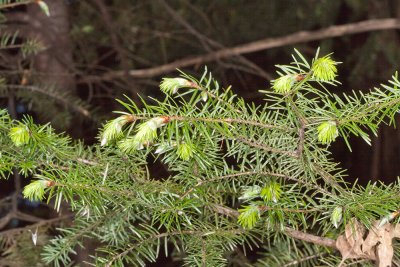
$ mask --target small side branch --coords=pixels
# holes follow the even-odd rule
[[[297,156],[298,157],[300,158],[303,153],[304,148],[305,134],[305,124],[302,119],[301,121],[300,119],[300,126],[298,131],[299,139],[297,148],[296,152]]]
[[[238,137],[237,140],[249,146],[254,148],[258,148],[268,152],[277,153],[275,154],[280,154],[295,158],[298,158],[298,156],[296,152],[288,151],[283,150],[271,147],[265,145],[260,143],[254,142],[243,137]]]
[[[333,249],[337,249],[336,244],[336,240],[329,238],[313,235],[308,233],[285,227],[284,232],[287,235],[296,239],[322,246],[333,248]]]
[[[38,222],[24,227],[16,228],[5,230],[0,232],[0,236],[8,236],[17,234],[26,230],[33,229],[47,225],[50,225],[58,223],[65,220],[69,220],[73,218],[73,215],[66,215],[64,216],[58,217],[46,220],[41,220]]]
[[[199,181],[198,183],[181,195],[181,199],[185,198],[185,197],[191,193],[197,188],[205,184],[211,183],[222,180],[235,178],[243,176],[252,175],[256,175],[276,177],[282,178],[286,180],[292,181],[296,183],[305,185],[310,187],[314,189],[327,195],[331,195],[331,193],[325,189],[316,184],[311,183],[298,178],[279,173],[269,172],[264,172],[256,171],[250,170],[252,171],[247,171],[234,173],[220,176],[213,177],[208,179]]]

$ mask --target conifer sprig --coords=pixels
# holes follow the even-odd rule
[[[162,100],[143,101],[141,108],[132,101],[119,101],[127,110],[106,124],[101,132],[99,145],[85,146],[61,134],[56,134],[50,125],[36,125],[30,117],[18,122],[11,120],[5,111],[0,112],[0,128],[1,156],[0,173],[4,176],[14,168],[37,177],[23,191],[26,198],[53,201],[57,211],[66,200],[76,214],[73,226],[62,230],[46,247],[42,255],[46,263],[62,267],[71,263],[70,254],[84,237],[98,240],[100,245],[94,264],[108,266],[143,265],[156,261],[162,248],[167,255],[172,247],[174,252],[185,251],[179,255],[188,265],[225,266],[228,258],[234,258],[239,249],[262,247],[267,251],[279,256],[278,250],[292,242],[296,243],[305,266],[341,261],[337,254],[320,248],[318,242],[307,244],[292,240],[304,240],[292,233],[295,228],[304,235],[337,238],[351,220],[356,219],[369,228],[376,219],[386,224],[398,218],[385,219],[399,209],[400,196],[398,182],[390,185],[374,184],[350,186],[344,182],[345,173],[330,157],[328,145],[340,138],[347,140],[351,133],[368,140],[369,132],[375,133],[380,123],[391,123],[400,106],[399,83],[396,76],[386,85],[367,94],[355,93],[351,95],[338,96],[329,92],[329,85],[336,85],[337,65],[330,55],[308,62],[297,50],[292,64],[279,66],[279,76],[272,85],[272,89],[264,91],[268,105],[249,104],[234,94],[230,88],[224,89],[206,72],[199,80],[184,74],[179,78],[169,78],[160,84],[167,96]],[[155,180],[146,168],[150,153],[162,163],[170,175]],[[291,251],[286,258],[272,259],[267,252],[259,262],[281,266],[296,258]]]

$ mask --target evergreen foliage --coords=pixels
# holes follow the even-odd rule
[[[272,90],[264,90],[265,104],[258,106],[235,95],[230,87],[223,89],[206,69],[200,80],[181,72],[181,77],[164,79],[160,86],[166,97],[162,100],[142,100],[142,108],[128,98],[119,101],[124,107],[117,118],[106,123],[100,133],[98,145],[86,146],[54,131],[50,125],[38,126],[28,117],[20,121],[12,121],[5,110],[0,113],[1,174],[4,178],[14,168],[24,175],[33,175],[36,179],[24,188],[25,197],[53,202],[57,211],[65,200],[76,214],[73,226],[63,229],[44,249],[42,256],[45,263],[67,267],[78,246],[82,246],[84,237],[96,240],[101,244],[93,257],[93,266],[143,266],[156,260],[162,249],[167,256],[173,246],[173,257],[184,262],[185,266],[226,266],[253,249],[261,252],[257,266],[323,265],[337,266],[342,260],[350,264],[366,266],[368,259],[342,255],[320,243],[302,238],[298,234],[304,232],[322,237],[337,239],[356,220],[368,229],[379,223],[380,227],[396,222],[400,196],[398,183],[388,185],[373,183],[363,186],[345,183],[346,174],[330,156],[329,144],[342,137],[350,147],[349,136],[356,135],[369,142],[369,133],[376,134],[380,123],[392,124],[400,104],[400,82],[395,74],[387,84],[372,90],[367,94],[356,92],[350,95],[335,95],[328,89],[340,83],[336,79],[336,62],[329,56],[319,57],[318,52],[313,60],[307,60],[296,50],[291,64],[278,66],[280,77],[272,83]],[[155,180],[147,166],[151,157],[160,160],[166,167],[170,176]],[[291,81],[279,82],[283,77]],[[395,248],[395,258],[399,251]]]

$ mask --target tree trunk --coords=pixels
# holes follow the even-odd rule
[[[70,26],[68,12],[68,8],[64,0],[53,0],[45,2],[48,4],[51,16],[47,17],[38,5],[28,5],[28,14],[33,24],[35,37],[47,48],[36,56],[34,62],[34,68],[36,72],[46,74],[42,76],[42,82],[47,85],[54,86],[60,90],[66,90],[75,91],[75,87],[73,77],[71,74],[73,67],[72,48],[69,35]]]

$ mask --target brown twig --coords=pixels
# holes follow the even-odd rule
[[[274,211],[276,210],[293,213],[310,213],[318,211],[320,211],[320,209],[319,208],[303,209],[294,209],[279,207],[274,207],[263,205],[262,206],[258,206],[258,209],[262,212],[268,211],[270,210]]]
[[[290,106],[291,106],[293,111],[296,115],[298,119],[300,126],[298,130],[298,133],[299,139],[296,151],[296,155],[300,158],[303,152],[304,147],[305,131],[306,126],[308,123],[307,119],[305,118],[298,108],[295,102],[292,97],[293,96],[289,96],[289,100]],[[298,86],[300,84],[299,82]]]
[[[304,232],[286,227],[285,226],[284,233],[287,235],[296,239],[322,246],[329,247],[335,249],[337,249],[336,244],[336,240],[329,238],[318,236]]]
[[[388,18],[386,19],[374,19],[341,25],[336,25],[313,31],[302,31],[280,37],[272,38],[268,38],[229,48],[225,48],[203,55],[184,58],[159,66],[150,68],[134,70],[130,70],[128,74],[133,77],[140,78],[147,78],[161,75],[173,71],[179,68],[202,64],[224,58],[275,48],[299,43],[312,41],[366,32],[393,29],[400,29],[400,20],[392,18]],[[110,80],[125,75],[125,71],[115,71],[106,73],[102,76],[91,76],[85,77],[85,80]]]
[[[297,259],[286,264],[281,267],[298,266],[299,266],[300,263],[311,260],[317,258],[319,258],[327,254],[326,252],[321,252],[323,253],[317,253],[317,254],[304,257]]]
[[[10,229],[3,231],[0,232],[0,236],[13,235],[19,233],[28,229],[34,229],[38,227],[40,227],[44,225],[51,225],[58,222],[69,219],[73,217],[73,215],[66,215],[64,216],[58,217],[50,219],[44,220],[40,220],[39,222],[23,227]]]
[[[206,265],[207,251],[206,244],[203,237],[202,236],[201,241],[202,249],[201,247],[202,253],[202,267],[206,267]]]
[[[82,158],[77,158],[76,161],[79,162],[89,165],[93,166],[97,166],[98,164],[97,162]]]
[[[0,229],[3,229],[10,221],[14,219],[29,222],[38,222],[42,220],[42,219],[32,215],[24,213],[20,211],[16,210],[14,210],[15,208],[14,203],[18,203],[13,199],[11,204],[12,208],[5,216],[0,219]],[[14,195],[17,195],[16,192],[14,192]]]
[[[302,120],[300,120],[300,126],[298,131],[299,139],[297,148],[296,153],[299,158],[300,158],[303,153],[304,148],[305,136],[305,128],[306,126]]]

